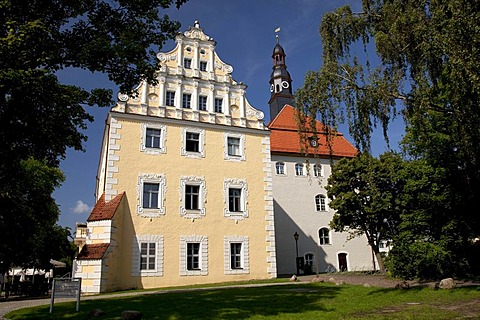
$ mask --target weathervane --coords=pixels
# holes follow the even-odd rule
[[[278,44],[279,42],[279,37],[278,33],[281,31],[281,27],[277,27],[274,32],[276,33],[276,38]]]

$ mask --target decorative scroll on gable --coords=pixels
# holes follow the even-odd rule
[[[212,40],[213,42],[213,38],[210,37],[204,33],[202,28],[199,27],[199,22],[197,21],[194,22],[194,27],[190,27],[189,30],[185,31],[184,34],[185,37],[193,39],[198,39],[204,41]]]

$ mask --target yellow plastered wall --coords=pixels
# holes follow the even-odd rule
[[[228,161],[224,159],[224,131],[235,133],[235,128],[226,128],[222,126],[203,127],[205,134],[205,158],[189,158],[181,155],[182,135],[182,127],[193,127],[195,123],[184,121],[166,123],[166,153],[158,155],[147,154],[140,151],[142,118],[116,116],[122,128],[117,131],[121,137],[117,142],[121,147],[115,153],[120,159],[114,164],[119,168],[114,177],[119,182],[115,187],[119,192],[126,191],[126,209],[122,217],[121,227],[117,234],[120,253],[119,257],[118,268],[109,268],[109,273],[119,272],[119,276],[112,275],[108,278],[119,280],[121,288],[147,288],[176,285],[268,278],[267,247],[266,217],[269,213],[266,209],[265,157],[262,142],[269,133],[259,130],[244,130],[245,138],[245,161]],[[135,235],[162,235],[164,239],[164,260],[163,277],[132,277],[132,240]],[[164,175],[166,183],[165,202],[165,216],[146,218],[137,214],[138,195],[137,188],[139,174],[152,173]],[[193,235],[208,236],[208,276],[180,276],[180,237]],[[180,216],[180,176],[198,176],[204,178],[206,190],[205,217],[192,220]],[[249,274],[235,275],[224,275],[224,236],[246,236],[249,240],[249,252],[250,270]],[[246,179],[248,188],[247,206],[250,216],[237,222],[224,216],[225,201],[224,190],[224,178]]]

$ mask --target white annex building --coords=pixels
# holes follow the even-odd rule
[[[277,41],[273,54],[273,69],[270,79],[270,114],[271,120],[268,126],[271,132],[270,140],[272,167],[272,180],[274,204],[277,267],[278,275],[304,274],[322,272],[365,270],[373,270],[375,265],[370,247],[365,236],[349,239],[348,233],[341,233],[330,230],[329,224],[333,217],[334,211],[329,208],[327,194],[325,187],[331,171],[331,164],[343,157],[353,158],[358,152],[339,132],[333,137],[332,154],[327,146],[325,128],[320,122],[316,121],[316,128],[308,128],[299,134],[298,129],[298,117],[291,86],[292,81],[286,67],[284,50]]]

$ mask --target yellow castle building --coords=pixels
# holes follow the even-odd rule
[[[221,60],[215,50],[216,44],[195,21],[195,25],[176,37],[176,46],[172,51],[159,54],[158,84],[154,86],[142,83],[137,87],[138,95],[118,95],[118,104],[109,112],[106,122],[98,171],[96,191],[97,202],[81,232],[77,231],[77,242],[82,249],[74,263],[73,277],[82,277],[82,292],[91,294],[122,289],[156,287],[271,278],[276,277],[275,238],[269,132],[263,121],[264,113],[249,104],[245,96],[246,85],[232,79],[233,68]]]

